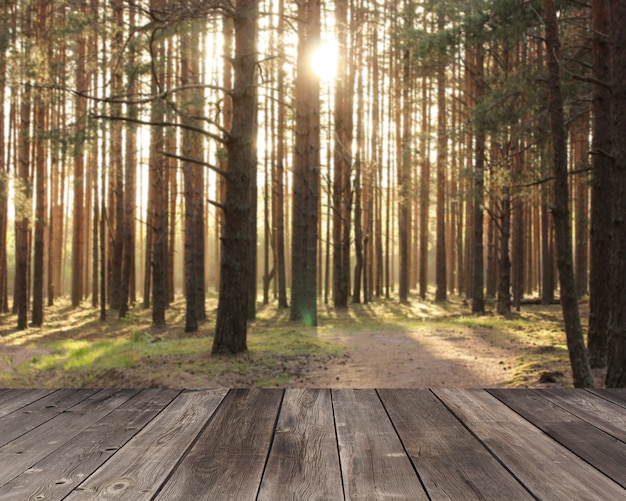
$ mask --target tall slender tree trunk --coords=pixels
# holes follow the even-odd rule
[[[338,63],[335,94],[334,119],[335,134],[334,141],[333,210],[333,298],[334,306],[342,308],[347,307],[350,285],[350,241],[352,198],[351,187],[353,110],[352,79],[352,70],[348,38],[349,29],[348,18],[348,0],[337,0],[335,8],[335,21],[337,25],[338,52]]]
[[[597,368],[606,366],[607,354],[607,336],[611,296],[610,288],[606,286],[610,281],[612,206],[611,198],[613,193],[611,182],[611,89],[602,83],[610,82],[611,75],[610,60],[610,49],[607,36],[609,32],[609,0],[593,0],[592,5],[593,49],[593,76],[597,83],[593,83],[592,126],[592,152],[591,223],[590,300],[589,315],[588,340],[587,345],[591,367]]]
[[[284,210],[285,206],[284,193],[285,171],[285,120],[286,116],[285,95],[285,72],[281,64],[278,70],[277,97],[277,136],[276,165],[273,171],[274,177],[272,181],[272,213],[274,240],[274,246],[276,254],[276,260],[278,295],[278,308],[288,308],[286,278],[285,245]],[[280,50],[284,55],[284,34],[285,30],[284,7],[284,0],[280,0],[279,5],[278,32]]]
[[[411,203],[411,196],[412,132],[411,93],[412,89],[411,50],[407,48],[403,51],[402,72],[402,128],[401,132],[402,136],[401,151],[398,161],[398,184],[399,188],[398,211],[399,273],[399,301],[407,304],[410,285],[410,277]],[[411,17],[407,12],[406,16],[407,30],[412,25]],[[411,6],[409,1],[406,6],[408,10]]]
[[[18,187],[21,197],[21,206],[16,214],[15,227],[15,307],[17,311],[17,330],[25,330],[28,326],[28,301],[30,249],[29,244],[30,222],[29,214],[32,194],[31,165],[31,135],[30,130],[32,105],[31,107],[32,95],[30,83],[30,75],[29,62],[22,60],[25,84],[19,96],[19,132],[17,144],[17,169]],[[22,30],[24,37],[25,51],[32,50],[31,44],[33,35],[32,26],[32,6],[30,5],[24,9],[22,21]]]
[[[608,326],[608,353],[606,383],[607,387],[626,387],[626,212],[626,144],[623,139],[623,134],[626,129],[626,4],[622,1],[611,0],[610,27],[612,111],[611,118],[613,162],[612,182],[613,192],[613,217],[611,249],[611,308]]]
[[[309,57],[318,45],[320,40],[320,0],[298,0],[299,35],[297,73],[295,87],[295,148],[293,181],[292,254],[292,295],[290,315],[291,320],[300,320],[306,325],[317,325],[317,254],[319,186],[320,118],[319,78],[313,71],[309,63]]]
[[[445,237],[446,233],[446,210],[446,170],[447,148],[446,115],[446,71],[445,57],[442,53],[439,57],[437,72],[437,171],[436,175],[437,181],[436,235],[436,301],[446,301],[447,294],[446,241]],[[445,24],[444,13],[438,13],[438,30],[443,31]]]
[[[6,138],[5,131],[6,107],[5,98],[6,74],[6,52],[9,42],[9,37],[5,35],[0,37],[0,314],[9,312],[8,303],[8,270],[7,247],[8,217],[8,169],[6,159]],[[9,24],[8,2],[3,2],[0,6],[0,21],[4,26]]]
[[[73,307],[77,307],[83,299],[83,276],[82,278],[84,247],[85,243],[83,239],[84,234],[83,229],[84,177],[85,173],[84,166],[84,143],[86,135],[86,126],[85,122],[87,107],[86,98],[77,95],[75,106],[76,125],[74,155],[73,206],[72,255],[72,282],[71,299]],[[76,43],[76,87],[79,92],[84,93],[88,92],[88,84],[86,72],[86,34],[78,33]],[[82,15],[87,11],[84,3],[81,7]]]
[[[255,68],[257,63],[257,0],[238,0],[235,10],[234,19],[235,32],[234,83],[232,93],[232,126],[226,141],[228,161],[228,170],[226,174],[226,197],[224,201],[221,269],[219,299],[215,335],[212,349],[213,353],[239,353],[247,350],[248,287],[249,283],[250,243],[252,229],[250,225],[250,192],[252,177],[256,175],[256,165],[255,142],[253,137],[256,102]]]
[[[554,180],[554,205],[552,210],[555,227],[557,254],[557,263],[559,272],[561,304],[563,313],[568,348],[575,387],[593,387],[594,383],[585,346],[580,320],[576,292],[573,263],[569,207],[566,139],[561,85],[559,40],[556,8],[553,0],[545,0],[545,31],[549,80],[549,94],[548,107],[552,136]],[[623,283],[619,286],[623,288]]]
[[[474,197],[473,204],[473,235],[472,253],[473,257],[472,276],[472,313],[484,313],[485,309],[484,284],[484,240],[483,236],[484,218],[483,210],[484,200],[484,177],[485,155],[485,132],[480,124],[475,124],[475,158],[473,190]],[[477,44],[474,53],[474,79],[476,104],[480,103],[484,94],[484,57],[482,45]]]
[[[47,93],[42,89],[38,89],[34,97],[34,122],[35,144],[33,149],[35,157],[35,223],[33,269],[33,284],[32,325],[39,328],[43,323],[44,317],[43,303],[44,293],[45,234],[47,215],[47,172],[46,168],[47,162],[47,153],[44,136],[47,127],[49,103]],[[48,65],[50,56],[49,50],[51,46],[48,39],[49,5],[48,0],[37,0],[37,36],[38,50],[40,57],[40,64],[43,68]]]

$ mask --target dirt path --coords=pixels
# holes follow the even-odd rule
[[[379,387],[502,387],[511,377],[509,371],[511,358],[516,355],[514,348],[506,349],[496,347],[485,341],[484,336],[471,329],[428,329],[419,327],[407,331],[387,330],[365,330],[350,334],[330,331],[324,338],[347,346],[347,356],[332,360],[322,367],[312,367],[307,370],[304,385],[315,387],[360,387],[364,388]]]

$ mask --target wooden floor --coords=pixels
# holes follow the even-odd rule
[[[125,390],[0,390],[0,500],[165,499],[169,500],[392,499],[479,499],[626,500],[626,390],[422,390],[280,389],[174,391],[161,389]]]

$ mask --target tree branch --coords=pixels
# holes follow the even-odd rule
[[[167,152],[163,151],[165,152],[161,152],[165,157],[176,159],[185,162],[189,162],[198,165],[206,167],[220,175],[226,178],[228,177],[228,172],[207,162],[197,159],[190,157],[183,156]]]
[[[127,122],[142,125],[166,127],[180,127],[180,128],[201,134],[206,137],[213,139],[223,144],[225,143],[226,139],[215,134],[198,127],[174,122],[157,122],[124,116],[101,115],[95,114],[91,116],[96,119],[102,119]]]

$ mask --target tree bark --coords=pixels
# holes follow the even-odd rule
[[[472,254],[473,258],[472,275],[472,312],[481,314],[485,312],[484,281],[484,247],[483,238],[484,216],[483,212],[484,198],[485,137],[485,133],[481,124],[475,124],[475,160],[473,184],[473,234]],[[480,103],[484,93],[484,56],[481,44],[476,44],[474,54],[474,75],[476,104]]]
[[[347,308],[350,285],[350,240],[352,197],[350,180],[352,163],[353,109],[352,98],[352,66],[349,60],[348,27],[348,0],[337,0],[335,10],[335,20],[337,27],[338,55],[334,113],[334,161],[333,194],[333,299],[334,307]],[[315,78],[312,73],[310,78]]]
[[[608,353],[606,383],[606,387],[626,387],[626,144],[622,135],[626,129],[626,5],[623,1],[611,0],[610,27],[612,111],[611,120],[613,162],[612,183],[613,218],[611,248],[611,275],[610,279],[611,295],[611,308],[608,326]]]
[[[612,163],[609,154],[611,150],[611,90],[605,83],[610,82],[610,49],[607,36],[609,32],[609,0],[593,0],[592,5],[593,49],[593,77],[597,83],[593,83],[592,124],[592,174],[591,233],[590,296],[588,338],[587,345],[591,367],[598,368],[606,366],[607,354],[607,336],[611,297],[610,288],[606,286],[610,281],[611,272],[610,261],[611,257],[612,195],[611,175]]]
[[[548,102],[548,109],[552,134],[554,185],[554,205],[552,210],[555,227],[557,258],[560,286],[560,294],[569,354],[575,387],[593,387],[594,383],[585,346],[580,320],[576,292],[573,263],[568,190],[567,152],[561,84],[559,40],[556,8],[553,0],[545,0],[545,31],[547,55],[549,97]]]
[[[307,326],[317,325],[317,248],[319,188],[320,119],[319,78],[310,67],[308,59],[318,45],[320,37],[320,0],[298,0],[299,35],[297,73],[295,87],[295,148],[293,181],[292,254],[292,294],[290,320],[300,320]]]
[[[235,30],[234,83],[232,94],[232,126],[226,141],[228,161],[228,171],[226,175],[226,197],[224,201],[224,223],[222,241],[222,255],[219,298],[215,335],[212,349],[212,353],[239,353],[247,350],[247,332],[249,268],[250,238],[253,230],[250,226],[250,190],[252,179],[256,172],[255,138],[253,138],[256,101],[255,69],[257,61],[257,27],[256,22],[257,0],[237,0],[234,17]]]
[[[437,70],[437,108],[438,112],[437,125],[437,134],[438,138],[437,147],[437,197],[436,220],[436,291],[435,300],[439,302],[447,300],[447,281],[445,225],[446,211],[446,168],[447,146],[446,121],[446,95],[445,56],[440,54]],[[438,30],[443,31],[445,24],[444,15],[440,12],[438,16]]]

